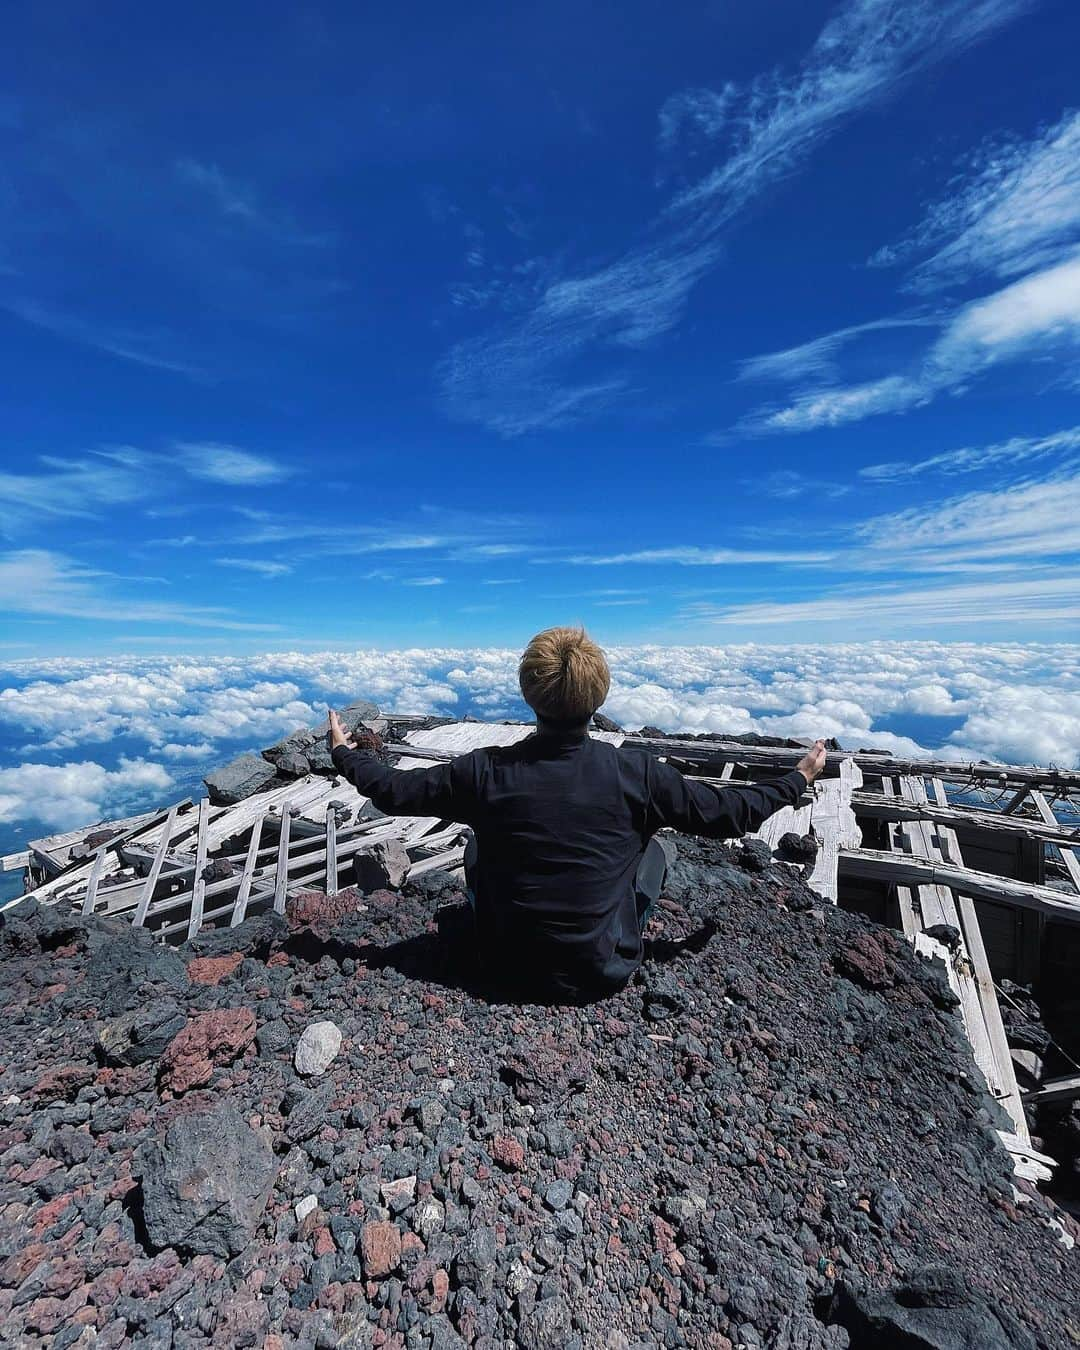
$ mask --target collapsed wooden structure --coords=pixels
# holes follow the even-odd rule
[[[1036,979],[1048,950],[1047,927],[1062,935],[1070,965],[1080,950],[1080,773],[1030,766],[905,759],[870,751],[832,751],[824,772],[797,805],[779,810],[757,833],[773,849],[787,832],[816,837],[817,855],[806,867],[808,885],[829,901],[900,929],[919,951],[944,961],[977,1063],[1014,1125],[1001,1133],[1020,1175],[1047,1180],[1053,1160],[1032,1149],[1016,1068],[1021,1061],[1007,1043],[994,978]],[[314,887],[334,891],[351,881],[357,859],[395,839],[406,851],[410,876],[460,867],[469,830],[445,819],[383,816],[340,775],[309,773],[226,806],[187,799],[157,811],[31,841],[22,852],[3,858],[4,868],[24,867],[24,893],[6,907],[32,897],[43,903],[71,902],[85,914],[126,916],[165,940],[181,941],[208,925],[234,925],[261,911],[284,912],[289,896]],[[800,747],[595,730],[594,737],[642,747],[690,775],[719,786],[770,777],[792,767],[804,752]],[[388,746],[399,769],[418,767],[483,746],[510,744],[532,733],[532,723],[453,722],[432,726],[429,719],[394,717],[402,742]],[[1041,1084],[1027,1094],[1040,1100],[1064,1100],[1080,1094],[1080,1077]]]

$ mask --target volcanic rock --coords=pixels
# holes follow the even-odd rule
[[[342,1033],[335,1023],[327,1020],[309,1025],[302,1033],[295,1052],[295,1066],[298,1073],[307,1076],[321,1075],[329,1066],[339,1052],[342,1042]]]
[[[204,778],[210,801],[215,804],[232,805],[267,787],[276,777],[275,767],[260,756],[247,753],[239,756],[224,766],[213,771]]]
[[[254,1014],[248,1007],[228,1009],[218,1009],[195,1015],[166,1047],[159,1061],[159,1078],[161,1086],[175,1093],[180,1093],[209,1082],[215,1065],[229,1063],[254,1040],[256,1025]]]
[[[107,1063],[130,1066],[157,1059],[173,1039],[186,1025],[186,1015],[174,999],[155,999],[138,1009],[123,1014],[104,1023],[97,1032],[97,1046]]]
[[[226,1102],[179,1117],[170,1125],[164,1139],[150,1142],[141,1155],[142,1214],[148,1236],[155,1247],[226,1257],[234,1256],[245,1249],[263,1212],[279,1166],[265,1137],[251,1128],[230,1103]]]

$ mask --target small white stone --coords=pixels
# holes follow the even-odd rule
[[[297,1045],[294,1061],[297,1072],[306,1076],[318,1075],[324,1072],[339,1052],[342,1042],[342,1033],[333,1021],[324,1021],[309,1025],[302,1034]]]
[[[298,1223],[302,1223],[305,1218],[316,1209],[318,1204],[317,1197],[313,1194],[309,1194],[296,1203],[295,1208],[295,1214]]]

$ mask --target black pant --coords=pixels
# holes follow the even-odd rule
[[[635,875],[635,888],[639,924],[642,931],[652,914],[661,892],[669,865],[674,861],[677,851],[673,838],[653,835],[649,840]],[[476,870],[478,853],[475,836],[470,832],[463,859],[467,892],[471,904],[475,907]]]

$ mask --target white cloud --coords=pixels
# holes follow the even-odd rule
[[[182,457],[181,464],[192,476],[213,482],[239,486],[249,486],[280,481],[296,472],[292,466],[282,464],[231,445],[212,442],[193,442],[179,441],[173,447]]]
[[[323,245],[330,241],[329,235],[304,231],[285,212],[269,209],[260,203],[253,187],[226,175],[217,164],[205,163],[189,158],[181,158],[176,161],[174,168],[178,181],[205,194],[225,219],[239,223],[280,243],[304,245]]]
[[[908,479],[927,473],[955,474],[975,472],[993,466],[1007,466],[1062,453],[1080,450],[1080,427],[1074,427],[1038,437],[1013,437],[1006,441],[984,446],[966,447],[941,452],[923,459],[892,461],[866,466],[858,470],[861,476],[877,481],[894,481]]]
[[[172,341],[167,335],[103,322],[92,321],[30,298],[0,301],[0,307],[27,323],[66,340],[94,348],[136,364],[180,374],[197,379],[204,378],[204,371],[171,353]]]
[[[961,758],[996,757],[1080,767],[1080,689],[1075,644],[900,641],[825,643],[815,639],[799,643],[677,646],[641,645],[607,647],[613,683],[604,711],[630,728],[650,723],[671,731],[747,732],[804,737],[834,734],[847,749],[874,745],[912,755],[929,751],[903,732],[905,716],[942,717],[941,753]],[[238,743],[260,748],[296,726],[322,723],[328,706],[367,696],[387,711],[528,717],[517,687],[518,650],[506,648],[415,648],[411,649],[268,653],[247,658],[134,657],[111,661],[58,659],[8,663],[19,685],[0,691],[0,720],[42,739],[65,736],[68,746],[123,737],[125,744],[143,742],[151,758],[213,761],[233,753]],[[100,815],[97,778],[81,822]],[[162,800],[155,779],[133,810]],[[1020,599],[997,593],[1006,619]],[[958,615],[969,611],[971,596],[953,596]],[[886,603],[880,594],[865,609]]]
[[[144,602],[113,593],[111,574],[84,566],[60,554],[42,549],[26,549],[0,555],[0,612],[42,614],[81,619],[106,620],[112,622],[157,622],[223,629],[264,631],[279,627],[275,624],[250,623],[232,619],[228,611],[217,607],[185,606],[163,602]]]
[[[428,587],[441,585],[445,584],[445,578],[440,576],[420,576],[422,577],[403,578],[403,584],[421,587]]]
[[[768,496],[783,500],[792,500],[809,495],[820,498],[834,498],[847,494],[851,489],[850,484],[816,478],[792,469],[777,469],[753,478],[745,478],[741,480],[743,486]]]
[[[726,624],[808,625],[839,621],[851,625],[870,620],[893,632],[917,626],[967,625],[995,623],[1074,622],[1080,619],[1080,573],[1069,572],[1053,577],[1042,575],[1016,581],[973,581],[960,584],[937,584],[914,588],[894,583],[858,590],[853,589],[794,601],[760,602],[722,607],[704,604],[686,606],[683,618]]]
[[[143,760],[120,757],[117,769],[109,770],[94,761],[74,762],[55,766],[38,763],[25,763],[0,770],[0,823],[7,824],[16,821],[35,821],[52,830],[71,829],[102,818],[107,814],[122,815],[131,802],[159,801],[172,784],[172,777],[163,766]]]
[[[745,564],[827,561],[834,556],[828,551],[752,550],[725,548],[710,549],[696,546],[679,545],[638,550],[614,554],[576,554],[561,558],[538,558],[530,560],[535,563],[561,562],[579,565],[608,565],[670,563],[689,566],[711,566]]]
[[[269,577],[277,577],[291,572],[292,568],[287,564],[268,560],[220,557],[214,560],[220,565],[253,572]]]
[[[1029,141],[987,142],[951,184],[947,195],[931,206],[913,235],[899,245],[879,250],[870,263],[889,266],[933,249],[932,253],[915,267],[911,282],[921,290],[966,281],[982,273],[1005,278],[1045,267],[1061,260],[1080,238],[1080,112],[1071,112]]]
[[[147,457],[131,448],[95,451],[86,459],[73,459],[50,455],[41,456],[39,461],[48,472],[33,474],[0,472],[0,506],[13,512],[13,517],[4,523],[7,528],[18,521],[19,513],[49,516],[95,516],[102,509],[128,504],[146,495],[149,489],[146,479]]]
[[[677,324],[690,291],[720,260],[725,229],[762,191],[796,169],[846,118],[880,101],[917,70],[941,60],[1027,9],[1029,0],[913,0],[901,9],[893,0],[851,0],[826,23],[795,76],[758,81],[746,92],[733,116],[738,128],[737,144],[721,165],[674,199],[654,226],[651,241],[632,247],[612,263],[593,272],[551,284],[527,314],[479,337],[456,345],[440,369],[450,414],[463,420],[478,421],[507,436],[563,425],[609,404],[627,385],[626,375],[617,372],[584,382],[567,373],[567,365],[589,347],[632,349],[646,345]],[[726,130],[725,118],[713,123]]]
[[[944,563],[987,561],[1014,563],[1018,559],[1075,558],[1080,551],[1080,474],[1074,470],[998,489],[971,492],[930,505],[915,507],[870,518],[856,526],[856,536],[870,551],[888,555],[888,566],[900,562],[929,571]],[[1036,584],[1051,584],[1046,577]],[[873,564],[872,556],[861,561]]]
[[[797,395],[787,407],[762,409],[741,420],[737,429],[753,433],[799,432],[859,421],[871,416],[904,411],[927,404],[943,392],[955,390],[999,363],[1040,356],[1064,347],[1071,353],[1080,341],[1080,254],[959,308],[911,374],[894,374],[858,385],[812,389]]]
[[[739,380],[763,380],[788,382],[831,377],[836,373],[837,365],[835,358],[840,348],[857,337],[874,332],[913,327],[917,328],[937,326],[941,321],[939,317],[921,316],[903,316],[869,321],[839,329],[793,347],[749,358],[739,362]]]

